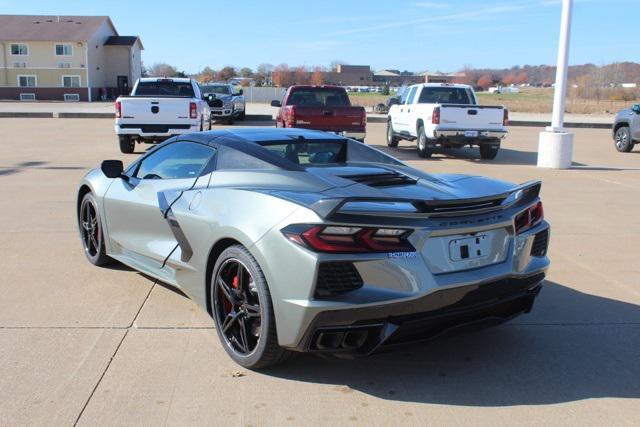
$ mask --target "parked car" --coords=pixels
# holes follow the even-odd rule
[[[118,97],[115,103],[115,131],[118,136],[120,149],[124,153],[133,153],[136,142],[159,142],[176,135],[211,129],[209,102],[204,98],[196,81],[186,78],[139,78],[133,88],[131,95]]]
[[[85,256],[94,265],[104,265],[115,259],[162,282],[178,287],[212,315],[220,341],[230,357],[245,368],[259,368],[282,362],[295,351],[360,357],[390,346],[503,322],[531,310],[550,263],[547,253],[549,226],[544,220],[539,181],[517,185],[478,176],[428,174],[412,168],[379,150],[341,136],[303,129],[249,128],[202,132],[170,139],[124,168],[120,160],[108,160],[85,176],[77,192],[77,219]]]
[[[478,104],[476,96],[471,86],[459,84],[429,83],[409,86],[403,91],[400,98],[391,98],[392,105],[389,110],[387,124],[387,145],[395,148],[400,140],[416,140],[418,153],[422,157],[430,157],[437,147],[446,147],[479,146],[482,159],[492,159],[496,157],[502,140],[507,134],[508,112],[506,108],[499,106],[482,106]]]
[[[640,143],[640,104],[635,104],[630,108],[619,111],[614,120],[613,129],[613,137],[616,149],[621,152],[629,152],[633,150],[634,145]]]
[[[363,142],[366,135],[366,113],[364,107],[356,107],[351,105],[348,95],[344,88],[337,86],[316,86],[298,85],[289,87],[281,101],[275,100],[271,102],[271,106],[280,108],[276,117],[276,126],[288,128],[293,127],[320,130],[340,134]]]
[[[220,120],[224,121],[228,124],[233,124],[234,119],[240,120],[244,120],[246,115],[246,105],[245,98],[243,94],[243,89],[236,90],[234,86],[230,84],[220,83],[214,83],[210,84],[205,84],[200,87],[205,96],[210,95],[222,101],[222,105],[218,107],[211,107],[211,112],[212,120]]]

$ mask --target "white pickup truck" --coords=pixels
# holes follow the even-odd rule
[[[135,84],[130,96],[120,96],[115,103],[116,116],[115,131],[118,136],[120,149],[124,153],[133,153],[136,142],[158,142],[175,135],[211,129],[211,114],[208,102],[216,102],[216,100],[204,98],[198,85],[194,80],[186,78],[154,78],[140,78]]]
[[[408,86],[400,98],[391,99],[387,122],[387,146],[396,147],[401,139],[416,141],[419,157],[430,157],[437,146],[445,148],[479,145],[482,159],[494,159],[498,152],[501,140],[507,136],[508,110],[500,106],[479,106],[473,89],[469,85],[455,84],[426,83]]]

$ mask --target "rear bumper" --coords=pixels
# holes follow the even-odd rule
[[[406,343],[433,339],[445,335],[452,335],[502,323],[519,315],[530,311],[539,292],[545,276],[543,271],[529,276],[521,277],[514,276],[480,284],[437,290],[419,299],[411,301],[411,313],[407,314],[407,302],[402,302],[376,307],[367,307],[356,309],[328,311],[318,314],[300,342],[293,350],[305,352],[317,352],[338,353],[355,356],[369,354],[382,348]]]
[[[468,143],[476,141],[503,139],[507,136],[507,130],[486,130],[442,129],[435,129],[432,136],[437,139],[442,138],[461,142],[462,143]],[[465,132],[470,132],[468,131],[477,132],[477,136],[465,136]]]
[[[116,123],[115,128],[115,133],[118,135],[123,135],[134,136],[146,139],[168,138],[172,136],[196,132],[200,130],[200,119],[196,120],[193,120],[187,123],[173,124],[140,124]]]

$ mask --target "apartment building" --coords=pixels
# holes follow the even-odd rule
[[[0,15],[0,99],[29,100],[93,101],[128,93],[132,84],[142,73],[141,53],[143,46],[138,36],[120,36],[108,16],[48,16]]]

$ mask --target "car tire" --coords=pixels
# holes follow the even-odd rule
[[[217,259],[212,273],[210,298],[213,318],[220,341],[227,354],[238,364],[247,369],[257,369],[269,367],[282,363],[291,357],[292,353],[278,345],[275,319],[271,297],[265,277],[258,263],[246,248],[240,245],[233,245],[223,251]],[[257,329],[258,337],[254,336]]]
[[[631,135],[630,128],[627,126],[621,126],[616,130],[614,138],[614,144],[617,151],[622,152],[631,152],[633,148],[634,144]]]
[[[479,146],[481,158],[487,160],[492,160],[496,157],[499,150],[499,146],[496,146],[485,144]]]
[[[130,137],[125,135],[120,135],[119,138],[119,147],[121,152],[126,154],[130,154],[134,152],[135,145],[135,141]]]
[[[246,116],[246,112],[244,109],[240,114],[238,118],[238,120],[243,121],[245,120]]]
[[[233,125],[234,123],[234,119],[232,114],[231,116],[229,116],[226,120],[226,124],[229,125]]]
[[[424,127],[421,123],[418,127],[417,138],[417,149],[419,157],[424,158],[430,158],[433,153],[433,147],[429,145],[424,128]]]
[[[91,264],[98,266],[107,265],[113,261],[106,253],[104,241],[104,236],[100,216],[95,198],[93,194],[89,192],[82,198],[77,215],[79,231],[85,255]]]
[[[387,120],[387,136],[386,138],[387,146],[393,148],[397,147],[400,140],[394,133],[393,126],[391,120]]]

